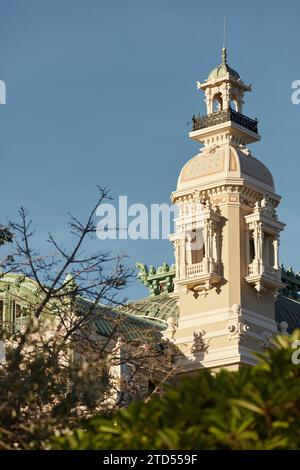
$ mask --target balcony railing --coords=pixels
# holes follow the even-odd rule
[[[264,275],[274,280],[276,280],[280,281],[281,277],[281,273],[280,270],[276,269],[273,267],[266,265],[265,264],[261,266],[258,262],[254,262],[249,265],[248,270],[248,275],[251,276],[258,276],[263,274]]]
[[[187,276],[195,276],[204,272],[206,267],[202,261],[201,263],[197,263],[190,265],[187,266],[186,271]]]
[[[230,108],[229,109],[216,112],[207,115],[203,117],[197,116],[193,116],[192,120],[193,130],[194,131],[202,129],[227,122],[227,121],[231,121],[257,134],[258,132],[258,123],[257,119],[252,119]]]
[[[216,263],[213,259],[210,259],[204,258],[201,262],[187,265],[186,268],[186,276],[189,277],[193,277],[198,276],[204,274],[213,274],[211,273],[219,274],[220,269],[220,265]]]

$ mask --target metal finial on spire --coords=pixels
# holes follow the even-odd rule
[[[223,36],[223,40],[222,57],[222,62],[223,64],[227,64],[227,58],[226,41],[226,18],[224,15],[224,23]]]
[[[223,47],[222,50],[222,63],[226,65],[227,65],[227,51],[225,47]]]

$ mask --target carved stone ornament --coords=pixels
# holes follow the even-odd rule
[[[164,355],[168,358],[170,359],[171,358],[176,354],[177,350],[175,342],[173,338],[163,338],[162,341],[163,346],[164,350]]]
[[[281,321],[278,326],[278,328],[281,334],[286,335],[290,334],[288,332],[288,328],[289,326],[287,322],[283,321]]]
[[[235,319],[237,320],[232,320],[228,325],[228,329],[229,335],[228,340],[231,341],[244,341],[246,335],[248,330],[250,329],[249,325],[240,319]]]
[[[177,328],[177,323],[175,319],[172,316],[167,319],[167,324],[168,326],[167,331],[171,332],[170,333],[171,338],[174,338]]]
[[[241,316],[241,309],[240,305],[233,305],[232,310],[237,316],[237,318],[232,319],[228,322],[227,329],[229,334],[228,337],[228,341],[235,341],[239,342],[244,341],[246,335],[250,328],[248,324],[244,322]]]
[[[208,338],[205,338],[206,333],[204,330],[200,329],[201,330],[194,331],[193,335],[194,337],[193,346],[192,344],[191,353],[195,356],[201,352],[205,352],[208,350],[210,341],[212,339]]]

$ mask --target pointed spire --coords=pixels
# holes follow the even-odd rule
[[[226,48],[226,18],[224,15],[224,20],[223,35],[223,48]]]
[[[226,18],[224,15],[224,20],[223,35],[223,39],[222,56],[222,64],[227,65],[227,57],[226,40]]]

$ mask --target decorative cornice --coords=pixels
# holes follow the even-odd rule
[[[257,201],[261,201],[267,192],[261,188],[256,188],[246,184],[242,178],[225,178],[221,179],[219,184],[214,183],[202,188],[192,188],[175,192],[172,195],[172,202],[177,205],[189,203],[197,203],[200,201],[210,200],[211,206],[221,206],[230,203],[238,203],[253,209]],[[268,193],[268,199],[275,209],[279,203],[281,197],[273,193],[272,194]],[[238,196],[238,199],[230,200],[229,195]]]

